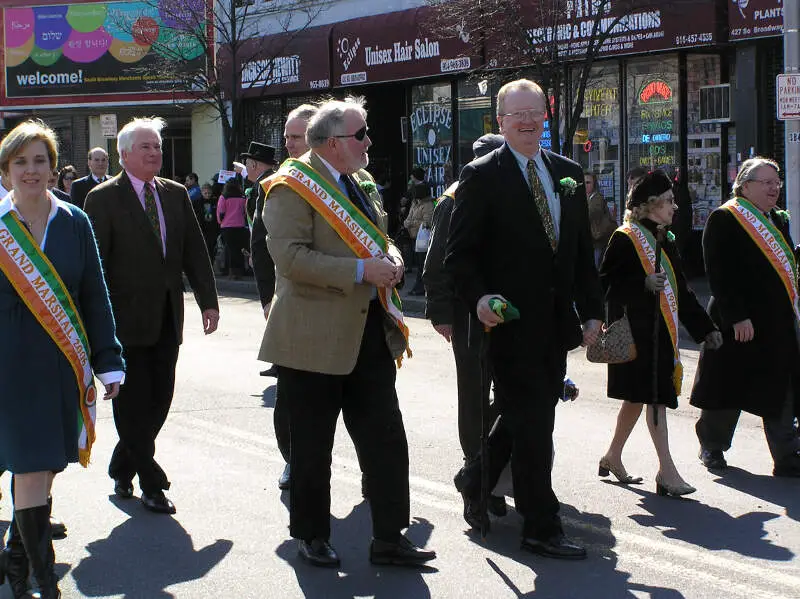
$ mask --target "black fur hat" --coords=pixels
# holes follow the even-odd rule
[[[633,188],[626,205],[629,210],[642,205],[648,202],[650,198],[659,196],[667,191],[671,190],[673,186],[672,182],[666,173],[660,170],[656,170],[648,173],[641,178]]]

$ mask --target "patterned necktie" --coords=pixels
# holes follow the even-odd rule
[[[146,182],[144,188],[145,210],[148,219],[159,242],[162,240],[160,223],[156,201],[152,185],[148,182]]]
[[[534,200],[538,210],[546,233],[550,241],[551,246],[554,252],[557,246],[557,242],[554,223],[547,199],[546,193],[537,172],[534,160],[529,160],[527,164],[527,173]]]
[[[349,197],[352,202],[362,210],[368,218],[374,225],[376,222],[376,218],[372,208],[367,201],[363,199],[361,194],[357,191],[355,183],[349,175],[345,175],[341,175],[341,180],[343,181]]]

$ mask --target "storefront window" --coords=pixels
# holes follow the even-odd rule
[[[687,181],[692,203],[692,227],[697,230],[703,229],[710,213],[721,204],[723,184],[723,164],[721,152],[722,124],[712,122],[701,122],[700,109],[700,92],[702,87],[720,84],[720,57],[710,55],[688,55],[687,61]]]
[[[613,62],[594,67],[587,82],[584,101],[584,108],[573,139],[573,156],[585,170],[596,174],[599,190],[608,203],[612,216],[618,219],[622,213],[621,204],[623,189],[621,182],[624,176],[620,163],[620,122],[619,67],[617,63]]]
[[[436,198],[442,195],[454,179],[453,164],[453,131],[454,121],[451,106],[451,83],[441,83],[413,86],[412,91],[412,110],[409,119],[412,138],[412,168],[422,167],[426,174],[426,181],[430,184],[432,197]]]
[[[282,148],[284,115],[279,97],[245,102],[243,106],[242,117],[240,124],[240,141],[243,145],[241,152],[245,151],[250,141],[255,140],[277,148]],[[237,160],[239,158],[231,158]]]
[[[472,143],[485,134],[492,133],[494,121],[492,107],[491,87],[486,79],[475,79],[471,78],[458,81],[458,120],[459,142],[459,164],[456,173],[460,173],[461,168],[473,159]]]
[[[664,56],[657,59],[633,60],[628,63],[627,90],[628,129],[627,134],[628,168],[643,167],[649,170],[661,169],[674,178],[680,165],[680,147],[679,130],[680,118],[678,60],[673,56]]]

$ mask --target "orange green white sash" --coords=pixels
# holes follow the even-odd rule
[[[460,182],[456,181],[450,185],[439,198],[436,199],[434,203],[434,208],[443,198],[448,197],[454,200],[455,196],[455,193],[459,183]]]
[[[797,285],[798,267],[792,251],[783,235],[767,217],[751,203],[743,198],[734,198],[723,204],[722,208],[730,212],[755,243],[781,279],[790,301],[796,318],[800,321],[800,312],[798,312],[798,292]]]
[[[659,294],[660,311],[669,333],[674,356],[673,384],[677,395],[681,394],[683,368],[680,359],[678,344],[679,325],[678,306],[678,290],[677,281],[674,269],[668,256],[662,247],[661,252],[661,265],[667,277],[663,292]],[[646,275],[655,274],[656,240],[650,231],[634,223],[627,222],[618,229],[631,239]]]
[[[0,269],[7,278],[23,302],[67,359],[75,374],[79,391],[79,425],[77,433],[79,440],[79,461],[84,467],[88,465],[92,445],[95,439],[96,393],[90,361],[90,349],[84,324],[66,287],[50,261],[18,218],[12,209],[0,219]]]
[[[309,165],[299,160],[287,159],[275,174],[261,183],[267,196],[271,189],[279,185],[286,185],[309,203],[328,223],[359,258],[364,259],[387,256],[389,240],[384,234],[336,185],[329,182],[318,172]],[[412,357],[408,343],[409,333],[408,327],[404,324],[400,297],[395,289],[377,287],[380,302],[394,324],[400,329],[406,340],[407,356]],[[402,362],[402,357],[397,360],[399,367]]]

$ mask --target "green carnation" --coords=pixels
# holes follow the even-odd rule
[[[371,194],[377,192],[377,187],[375,183],[371,181],[367,180],[359,181],[359,185],[367,194]]]
[[[563,197],[567,198],[573,196],[578,186],[578,184],[574,178],[570,177],[565,177],[559,180],[560,193]]]

